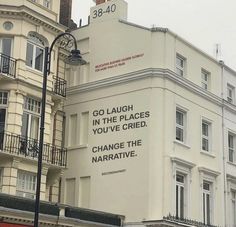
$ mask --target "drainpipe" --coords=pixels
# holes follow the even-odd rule
[[[226,178],[227,180],[226,173],[226,158],[227,158],[225,154],[225,123],[224,118],[225,120],[224,96],[224,63],[221,59],[219,62],[221,67],[221,91],[222,109],[222,142],[223,160],[223,167],[224,185],[224,219],[225,225],[226,227],[227,219],[226,215],[227,213],[226,211],[227,207],[227,189]]]

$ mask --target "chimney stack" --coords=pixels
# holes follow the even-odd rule
[[[106,2],[110,0],[96,0],[96,5],[98,5]]]

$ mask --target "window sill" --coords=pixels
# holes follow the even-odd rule
[[[174,140],[174,143],[182,146],[188,149],[192,148],[188,145],[180,141],[176,140]]]
[[[70,146],[66,148],[69,150],[82,149],[89,147],[88,146],[88,144],[82,144],[84,145],[80,145]]]
[[[236,163],[235,163],[228,161],[226,162],[231,165],[236,167]]]
[[[26,66],[26,69],[29,71],[34,73],[35,74],[39,74],[37,75],[43,76],[43,72],[39,70],[32,68],[28,66]]]
[[[213,153],[205,151],[202,150],[200,153],[207,156],[214,158],[216,157]]]

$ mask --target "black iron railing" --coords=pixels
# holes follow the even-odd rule
[[[168,216],[162,218],[165,220],[171,221],[176,223],[189,225],[199,227],[217,227],[217,226],[209,224],[204,223],[194,220],[185,218],[181,218],[177,216],[169,214]]]
[[[13,78],[15,78],[16,74],[16,59],[13,58],[9,56],[5,55],[1,53],[0,54],[0,73],[3,74],[4,74]]]
[[[67,81],[64,79],[57,76],[55,78],[54,76],[53,92],[58,95],[65,97],[66,97],[66,89]]]
[[[3,152],[16,155],[28,157],[35,159],[39,158],[38,157],[39,141],[35,139],[27,138],[20,135],[5,132],[1,132],[3,133],[0,133],[0,152]],[[67,159],[67,150],[64,148],[60,148],[53,145],[52,144],[44,143],[43,148],[43,161],[48,163],[51,164],[63,167],[66,167]]]

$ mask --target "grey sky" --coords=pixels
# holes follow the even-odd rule
[[[199,48],[213,56],[215,45],[217,43],[221,45],[222,58],[227,65],[236,70],[236,12],[235,14],[236,6],[236,0],[143,0],[126,0],[128,3],[128,21],[148,27],[156,26],[168,28]],[[83,24],[87,24],[87,18],[89,14],[90,7],[94,5],[93,0],[73,0],[72,18],[78,23],[81,17],[83,20]]]

